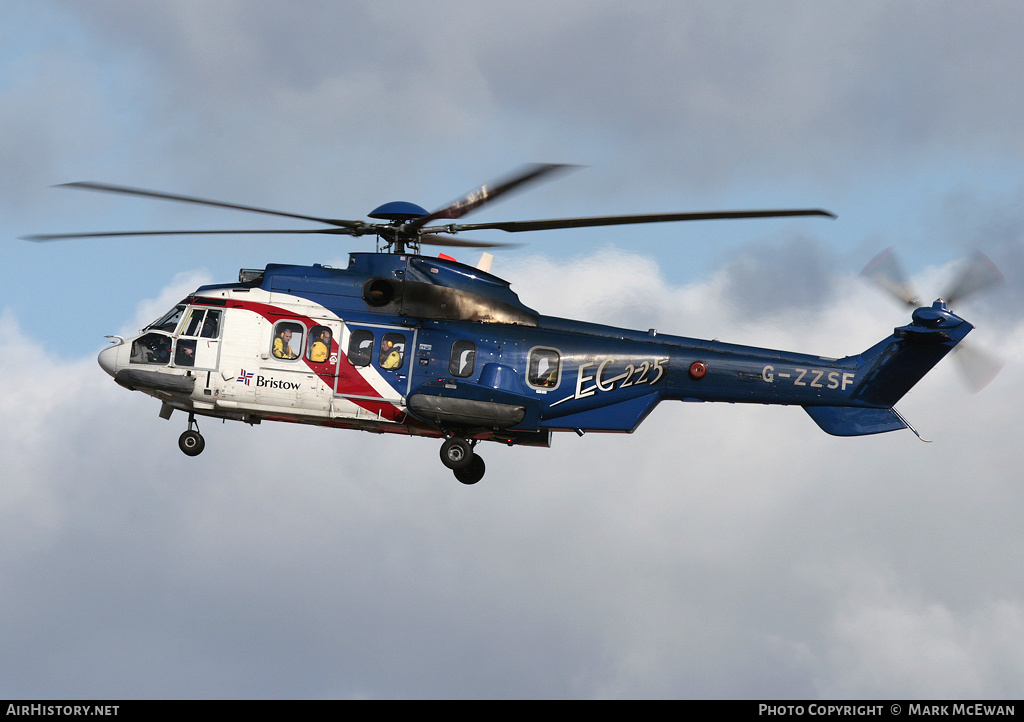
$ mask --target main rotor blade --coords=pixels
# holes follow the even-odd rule
[[[521,245],[516,243],[494,242],[487,242],[429,234],[421,236],[417,242],[423,245],[477,248],[512,248]]]
[[[871,260],[861,273],[862,276],[872,281],[909,306],[916,308],[919,304],[919,300],[910,285],[894,251],[890,247]]]
[[[961,270],[954,285],[944,298],[950,306],[966,296],[982,291],[999,284],[1004,280],[1002,275],[993,262],[980,252],[976,253],[968,259],[965,265]]]
[[[685,221],[803,216],[822,216],[832,218],[837,217],[830,212],[818,209],[783,210],[726,211],[608,216],[582,217],[555,219],[472,224],[452,224],[448,226],[422,229],[426,232],[456,232],[494,229],[509,232],[517,232],[600,226]]]
[[[361,221],[356,221],[316,217],[217,201],[202,198],[180,195],[129,187],[91,182],[74,182],[56,186],[131,195],[218,207],[299,219],[313,221],[355,230],[367,225]]]
[[[409,230],[414,231],[437,219],[458,219],[487,203],[494,201],[503,195],[517,189],[521,190],[527,184],[538,181],[551,174],[572,169],[577,166],[563,164],[531,164],[508,177],[491,185],[485,185],[476,190],[438,210],[414,220],[407,226]]]
[[[44,242],[68,239],[137,236],[205,235],[232,234],[318,234],[341,235],[362,235],[349,228],[332,228],[330,229],[297,229],[275,230],[262,229],[252,230],[184,230],[150,231],[98,232],[59,234],[39,234],[20,237],[21,239],[36,242]]]

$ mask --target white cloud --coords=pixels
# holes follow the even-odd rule
[[[972,598],[956,607],[937,598],[922,598],[920,594],[904,592],[890,577],[875,570],[841,565],[833,579],[842,589],[827,627],[825,641],[830,646],[823,660],[827,673],[821,676],[823,697],[833,698],[991,699],[1016,697],[1024,671],[1024,607],[1019,600]]]
[[[154,299],[146,299],[138,304],[133,320],[122,329],[121,334],[125,336],[136,335],[139,330],[159,319],[183,299],[200,287],[213,282],[205,270],[182,271],[175,275],[169,286],[163,289],[158,297]]]

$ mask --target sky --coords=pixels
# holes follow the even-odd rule
[[[1017,79],[1024,62],[1024,10],[1018,2],[567,2],[326,2],[0,0],[0,370],[0,698],[1020,698],[1024,693],[1024,488],[1019,470],[1024,242],[1024,91]],[[355,221],[391,199],[436,208],[527,162],[577,163],[579,169],[473,213],[468,222],[611,214],[757,208],[828,208],[837,218],[776,219],[488,235],[524,245],[495,253],[494,269],[539,313],[828,356],[856,355],[910,320],[907,311],[858,276],[875,253],[894,247],[926,302],[947,290],[962,258],[980,249],[1002,269],[1004,285],[955,308],[978,327],[968,341],[1006,361],[1001,374],[979,394],[968,393],[955,358],[943,361],[897,407],[930,444],[905,431],[862,438],[828,437],[797,407],[663,403],[633,435],[556,435],[551,449],[480,447],[489,469],[481,483],[465,488],[438,462],[436,441],[274,424],[199,422],[207,443],[202,456],[187,458],[175,446],[185,418],[160,419],[155,399],[117,387],[95,362],[107,334],[133,334],[195,288],[271,262],[346,264],[348,252],[372,250],[371,240],[284,235],[24,242],[22,235],[78,231],[309,227],[226,210],[51,187],[76,180],[112,183]]]

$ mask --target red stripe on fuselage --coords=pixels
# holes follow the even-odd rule
[[[330,388],[336,393],[345,396],[372,397],[362,399],[348,398],[347,400],[368,411],[385,419],[397,422],[405,416],[405,412],[383,399],[378,391],[348,362],[347,355],[343,353],[337,339],[332,339],[330,354],[337,354],[339,361],[337,365],[337,384],[333,383],[335,367],[328,362],[318,363],[310,361],[303,353],[302,361]],[[250,301],[240,301],[232,299],[228,301],[228,308],[238,308],[256,313],[272,323],[284,319],[294,319],[307,323],[307,329],[320,324],[314,318],[265,303]],[[204,299],[195,297],[191,302],[202,304]],[[373,397],[380,398],[382,401],[374,401]]]

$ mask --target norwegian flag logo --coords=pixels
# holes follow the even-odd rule
[[[241,375],[236,379],[238,383],[243,383],[248,387],[252,378],[254,374],[251,372],[246,372],[243,368]]]

